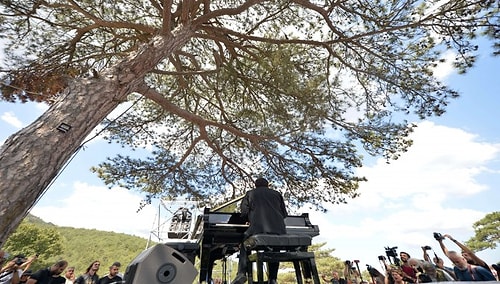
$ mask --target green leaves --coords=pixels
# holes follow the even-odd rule
[[[496,211],[485,215],[484,217],[473,224],[475,235],[465,243],[469,248],[474,251],[480,251],[486,249],[495,249],[500,241],[500,212]]]
[[[229,198],[242,194],[256,176],[265,175],[282,191],[292,205],[311,203],[319,209],[324,202],[340,203],[357,196],[356,189],[365,178],[355,175],[365,153],[395,160],[412,145],[408,137],[413,127],[408,121],[442,115],[450,102],[459,94],[442,83],[435,72],[444,52],[451,50],[456,56],[452,63],[459,72],[465,72],[474,65],[478,50],[477,38],[486,34],[496,44],[500,24],[498,8],[493,1],[431,1],[397,0],[391,1],[355,0],[327,3],[294,1],[211,1],[208,7],[205,1],[172,1],[161,4],[156,1],[57,1],[48,2],[2,3],[5,13],[0,29],[6,31],[9,39],[7,57],[12,63],[3,77],[2,94],[7,100],[35,100],[51,102],[73,84],[77,86],[118,77],[116,88],[125,91],[134,102],[126,115],[105,122],[107,139],[126,148],[139,149],[150,157],[129,157],[125,155],[112,158],[94,169],[107,184],[145,191],[150,196],[187,196],[209,201],[219,195]],[[84,87],[82,97],[97,96],[91,89]],[[122,81],[121,74],[127,74],[127,80]],[[146,55],[137,60],[135,54]]]

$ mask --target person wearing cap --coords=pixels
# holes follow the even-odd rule
[[[241,217],[249,223],[249,228],[245,231],[243,241],[250,236],[257,234],[286,234],[286,226],[284,220],[287,215],[287,212],[283,197],[278,191],[270,189],[268,181],[264,178],[258,178],[255,182],[255,188],[247,192],[241,202]],[[238,270],[237,277],[230,283],[237,284],[241,284],[247,281],[246,273],[247,267],[247,253],[242,244],[240,248]],[[279,262],[269,262],[269,284],[276,283],[279,265]]]
[[[32,274],[26,283],[29,284],[65,284],[66,280],[65,278],[61,276],[69,263],[65,260],[60,260],[54,264],[50,267],[43,269],[39,270]]]
[[[121,264],[118,262],[114,262],[109,268],[109,273],[103,277],[99,279],[98,283],[96,284],[106,284],[117,283],[121,283],[123,279],[118,275]]]

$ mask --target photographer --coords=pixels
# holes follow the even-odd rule
[[[356,269],[356,267],[354,267],[352,262],[348,260],[347,259],[344,263],[344,277],[348,284],[355,284],[359,283],[358,278],[360,278],[360,274],[359,273]],[[358,259],[353,261],[357,264],[358,263],[359,263]]]
[[[27,260],[24,255],[17,255],[3,267],[0,270],[0,284],[18,284],[20,281],[21,276],[23,272],[23,268],[22,270],[21,267],[22,265],[27,262]]]
[[[449,251],[448,254],[449,259],[455,264],[454,269],[455,274],[459,281],[494,281],[496,280],[494,276],[490,270],[483,267],[469,264],[465,258],[457,252],[453,251]]]
[[[441,235],[440,233],[434,233],[434,238],[438,241],[442,250],[447,257],[450,258],[448,249],[446,247],[443,242],[444,239],[447,238],[456,244],[462,251],[462,256],[466,259],[467,263],[482,267],[488,270],[489,271],[490,269],[488,264],[483,260],[476,256],[474,252],[448,234]]]
[[[438,280],[438,282],[445,281],[455,281],[456,279],[455,275],[454,274],[453,268],[448,267],[444,266],[444,262],[442,258],[438,257],[436,253],[434,251],[434,257],[431,262],[431,259],[427,251],[433,249],[429,246],[424,246],[422,247],[424,260],[430,263],[432,263],[433,261],[436,271],[436,276]],[[446,279],[447,280],[442,280],[442,279]]]

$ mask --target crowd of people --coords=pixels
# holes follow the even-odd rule
[[[399,284],[462,281],[500,281],[499,277],[500,273],[500,267],[497,263],[489,265],[466,246],[458,241],[448,234],[442,235],[434,232],[434,236],[444,254],[452,263],[453,267],[444,266],[444,261],[435,252],[433,257],[429,256],[430,246],[422,246],[422,258],[411,257],[409,253],[400,251],[399,256],[394,248],[386,248],[387,258],[384,256],[378,256],[384,268],[382,272],[368,265],[367,268],[371,278],[363,280],[359,270],[352,266],[350,262],[346,261],[344,270],[343,272],[345,277],[341,278],[338,271],[332,271],[331,276],[321,275],[321,278],[328,284]],[[443,242],[447,239],[458,246],[460,252],[449,250]]]
[[[368,270],[371,279],[363,280],[358,264],[355,260],[355,268],[350,261],[345,261],[344,278],[341,278],[338,271],[333,271],[330,278],[321,274],[322,280],[330,284],[397,284],[460,281],[499,281],[500,267],[495,264],[490,266],[466,246],[447,234],[434,233],[434,237],[438,242],[445,256],[453,263],[453,267],[446,267],[443,260],[435,252],[433,258],[427,253],[431,248],[427,246],[422,246],[423,258],[413,258],[406,252],[397,253],[394,248],[386,248],[388,259],[383,256],[379,256],[379,260],[383,261],[384,273],[368,265]],[[116,262],[110,266],[108,274],[103,277],[99,278],[97,273],[100,266],[100,261],[93,261],[82,275],[75,277],[74,272],[74,267],[68,267],[68,262],[64,260],[58,261],[50,267],[33,273],[28,269],[37,256],[26,258],[21,255],[14,257],[0,269],[0,284],[17,284],[21,283],[36,284],[99,284],[124,283],[119,273],[120,263]],[[247,192],[241,202],[241,216],[249,226],[244,235],[244,240],[255,234],[270,234],[281,235],[286,233],[285,219],[287,212],[283,197],[280,193],[269,188],[269,182],[264,178],[258,178],[255,182],[255,188]],[[234,284],[243,284],[247,282],[247,253],[242,242],[240,248],[238,269],[236,277],[230,282]],[[268,261],[269,274],[268,279],[268,284],[277,284],[279,263],[275,261]],[[449,250],[444,243],[447,238],[460,248],[461,252]],[[0,266],[9,258],[4,251],[0,251]],[[221,283],[219,278],[211,283]],[[309,277],[305,283],[312,283]]]
[[[96,260],[91,263],[87,268],[84,274],[76,277],[75,272],[75,267],[69,266],[67,260],[60,260],[49,267],[33,272],[29,269],[31,265],[39,256],[34,256],[27,258],[23,255],[17,255],[11,258],[5,251],[0,250],[0,284],[20,284],[24,283],[29,284],[114,284],[123,283],[123,278],[119,271],[121,265],[119,262],[115,262],[110,266],[107,274],[100,278],[97,273],[100,267],[100,262]]]

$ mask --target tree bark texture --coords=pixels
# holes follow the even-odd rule
[[[173,36],[155,36],[150,43],[140,47],[137,52],[101,74],[97,78],[79,79],[72,79],[60,97],[46,112],[30,125],[22,129],[7,139],[0,149],[0,247],[16,228],[42,195],[64,165],[78,149],[83,141],[99,123],[133,92],[139,89],[142,85],[145,74],[149,71],[164,58],[183,45],[189,40],[191,33],[190,28],[184,27]],[[57,129],[62,124],[68,125],[72,128],[65,132]]]

